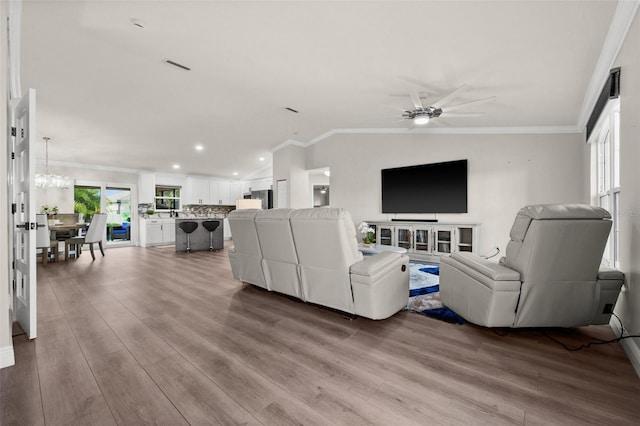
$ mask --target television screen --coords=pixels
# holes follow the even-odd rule
[[[382,213],[467,213],[467,160],[418,165],[398,168],[386,169],[381,170],[382,186]]]

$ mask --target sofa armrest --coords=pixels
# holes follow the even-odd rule
[[[475,254],[467,252],[455,252],[449,257],[487,277],[494,281],[520,281],[520,273],[503,265],[489,261]]]
[[[403,257],[402,254],[394,252],[382,252],[372,256],[367,256],[361,261],[350,266],[350,273],[352,274],[364,276],[374,276],[379,274],[396,265],[399,260]]]

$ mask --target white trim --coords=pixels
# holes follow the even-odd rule
[[[249,174],[243,177],[242,180],[249,180],[254,176],[259,173],[264,172],[264,171],[270,169],[268,168],[272,168],[272,164],[268,164],[268,165]]]
[[[527,127],[480,127],[458,128],[439,128],[435,127],[429,128],[356,128],[334,129],[320,135],[306,143],[302,143],[294,140],[288,140],[271,149],[271,153],[277,151],[291,145],[303,147],[308,147],[337,134],[552,134],[583,133],[583,129],[576,126],[531,126]]]
[[[296,146],[305,147],[309,145],[293,139],[288,139],[270,150],[272,153],[280,150],[286,147],[291,145]]]
[[[54,161],[49,161],[49,166],[59,166],[72,168],[87,169],[110,171],[125,173],[129,173],[136,174],[149,172],[144,170],[132,169],[124,168],[109,166],[97,165],[82,163],[77,163]],[[37,163],[44,164],[44,161],[38,159]]]
[[[11,366],[15,365],[15,361],[14,352],[13,346],[8,346],[0,349],[0,369]]]
[[[620,0],[618,4],[610,25],[609,31],[606,38],[585,96],[577,124],[577,128],[584,129],[599,96],[603,85],[606,81],[624,41],[638,9],[640,5],[640,0]]]
[[[637,375],[640,377],[640,347],[637,342],[633,339],[625,339],[620,341],[627,356],[635,370]],[[621,330],[619,325],[615,322],[613,316],[609,325],[610,325],[616,336],[620,336]],[[625,336],[629,334],[625,329]]]

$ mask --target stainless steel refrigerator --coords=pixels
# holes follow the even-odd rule
[[[269,190],[263,190],[253,191],[249,194],[244,194],[243,198],[248,199],[258,199],[262,200],[262,209],[273,209],[273,192],[270,188]]]

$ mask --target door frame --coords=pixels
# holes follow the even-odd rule
[[[105,247],[120,247],[135,246],[139,245],[139,225],[137,208],[134,208],[137,200],[137,184],[127,183],[119,183],[99,181],[83,180],[75,180],[74,187],[78,186],[99,187],[101,191],[101,196],[100,211],[103,212],[106,210],[106,188],[111,187],[129,189],[131,198],[131,225],[132,229],[129,243],[108,244],[106,241],[106,232],[105,235]]]

